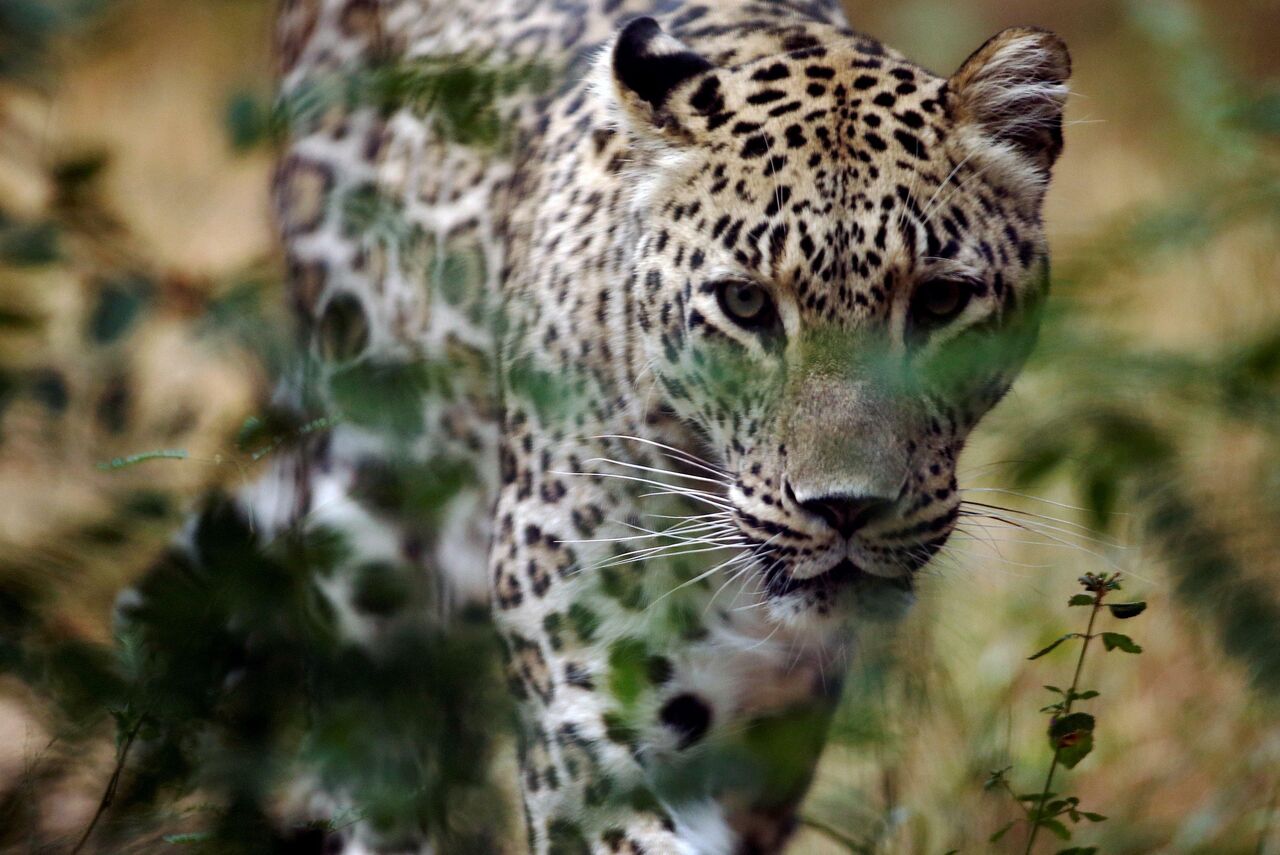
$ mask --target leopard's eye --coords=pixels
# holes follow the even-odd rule
[[[968,283],[958,280],[939,279],[927,281],[918,286],[913,295],[910,310],[912,327],[917,332],[927,332],[941,326],[957,317],[968,304],[973,292],[972,288]]]
[[[764,288],[753,282],[737,280],[727,280],[720,283],[717,290],[718,300],[722,311],[739,325],[749,329],[759,329],[772,326],[776,320],[776,314],[773,302]]]

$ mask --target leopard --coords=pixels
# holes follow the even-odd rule
[[[496,627],[517,716],[518,788],[532,853],[761,853],[781,851],[792,837],[841,689],[841,672],[860,636],[901,619],[960,515],[956,463],[973,429],[1010,388],[1033,344],[1050,268],[1042,206],[1060,153],[1071,63],[1064,41],[1046,29],[1014,26],[995,35],[945,77],[850,27],[836,0],[509,0],[485,5],[435,0],[285,0],[276,29],[282,103],[291,120],[273,184],[276,213],[299,338],[319,368],[305,376],[306,391],[338,408],[369,384],[390,389],[398,402],[366,419],[336,420],[302,452],[282,453],[216,512],[248,518],[262,543],[289,529],[325,526],[349,532],[350,554],[319,584],[351,644],[375,651],[395,623],[361,607],[358,568],[391,561],[430,579],[447,615],[481,603]],[[459,134],[460,116],[404,98],[360,98],[388,67],[441,62],[518,70],[491,94],[504,143],[484,146]],[[470,475],[427,519],[390,511],[375,499],[403,466],[446,458],[465,462]],[[428,828],[416,843],[390,842],[357,822],[325,851],[433,851]],[[198,561],[199,515],[174,548]],[[296,403],[304,379],[286,375],[276,397]],[[333,805],[342,793],[314,791],[305,803]]]

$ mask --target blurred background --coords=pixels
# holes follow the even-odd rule
[[[1032,22],[1063,34],[1076,61],[1066,145],[1047,207],[1055,260],[1054,293],[1039,351],[1013,393],[981,427],[960,468],[970,499],[998,507],[967,521],[923,583],[920,603],[903,627],[875,632],[858,654],[794,853],[1023,852],[1024,829],[991,843],[989,836],[1022,813],[1008,791],[983,784],[1001,769],[1017,794],[1038,792],[1052,753],[1044,736],[1050,685],[1070,684],[1075,647],[1026,658],[1064,633],[1082,630],[1087,611],[1066,606],[1084,572],[1123,572],[1124,593],[1150,607],[1121,628],[1145,649],[1140,656],[1091,651],[1081,685],[1099,691],[1094,754],[1054,783],[1107,821],[1080,823],[1070,844],[1045,833],[1035,851],[1094,846],[1104,853],[1280,853],[1280,100],[1280,3],[1275,0],[908,0],[849,3],[852,23],[944,74],[1001,27]],[[72,851],[105,801],[104,828],[84,851],[177,851],[208,846],[241,792],[200,766],[200,726],[173,742],[178,760],[148,781],[126,758],[142,713],[109,618],[115,595],[140,577],[201,493],[252,478],[256,462],[237,443],[277,368],[285,315],[269,210],[272,3],[257,0],[6,0],[0,3],[0,846],[6,851]],[[519,852],[520,823],[503,813],[510,841],[487,844]],[[224,727],[210,704],[200,722]]]

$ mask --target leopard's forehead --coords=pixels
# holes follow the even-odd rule
[[[685,149],[688,172],[674,174],[664,191],[661,215],[692,247],[682,257],[694,279],[720,274],[752,277],[793,295],[802,314],[838,323],[889,313],[894,292],[940,264],[1000,287],[1019,276],[1000,274],[1001,266],[1020,266],[1029,239],[1034,245],[1035,215],[985,182],[948,145],[954,124],[948,108],[948,82],[873,41],[858,39],[837,47],[812,47],[717,70],[675,93],[681,130],[693,144]]]
[[[873,42],[861,41],[844,48],[814,47],[733,67],[699,81],[687,95],[689,107],[704,120],[701,125],[694,119],[691,130],[707,145],[736,150],[743,161],[763,159],[762,171],[772,175],[796,159],[812,171],[829,164],[831,181],[820,188],[834,194],[865,177],[873,181],[886,163],[900,162],[905,170],[928,163],[946,117],[946,81]]]

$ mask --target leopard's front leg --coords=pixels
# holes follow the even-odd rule
[[[598,457],[618,458],[618,450],[544,440],[519,412],[509,419],[495,537],[490,563],[494,611],[507,648],[509,681],[520,705],[521,786],[533,852],[731,853],[741,851],[777,852],[791,830],[795,805],[807,786],[837,686],[828,678],[832,648],[806,648],[742,604],[757,583],[750,573],[700,576],[738,551],[676,541],[655,551],[633,526],[653,527],[651,511],[670,511],[636,495],[651,488],[619,476],[628,471],[592,462]],[[658,463],[641,455],[627,462],[640,466]],[[794,754],[777,763],[780,743]]]

